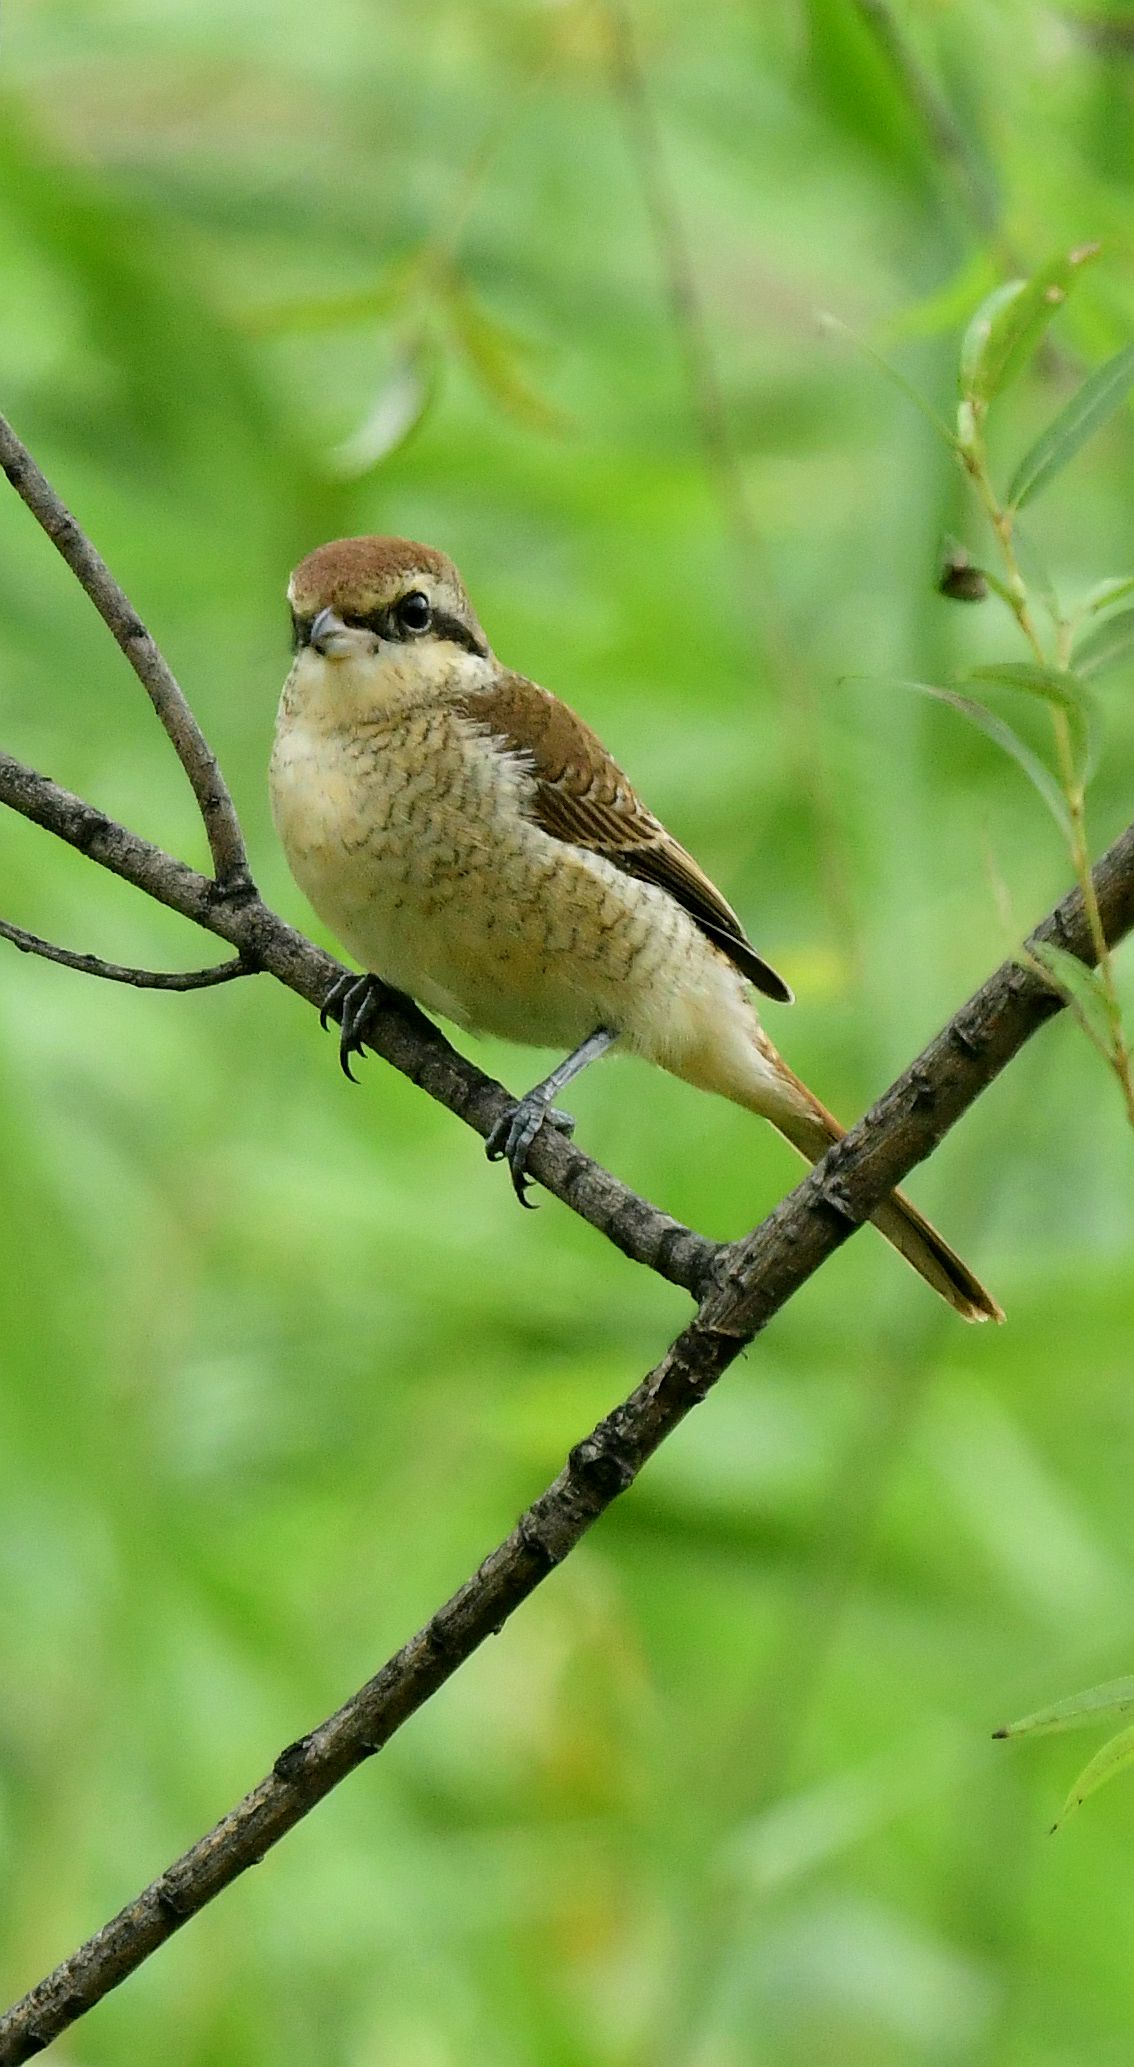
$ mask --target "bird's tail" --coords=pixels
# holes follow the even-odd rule
[[[1004,1315],[997,1302],[945,1240],[901,1191],[896,1191],[871,1215],[873,1223],[920,1276],[968,1322],[1003,1321]],[[786,1097],[773,1108],[765,1101],[758,1108],[811,1164],[817,1162],[847,1131],[773,1051],[777,1076],[781,1075]]]

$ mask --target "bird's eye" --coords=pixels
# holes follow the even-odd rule
[[[406,632],[417,633],[427,630],[432,620],[432,609],[428,599],[424,593],[415,591],[402,598],[396,606],[396,617],[401,628]]]
[[[312,619],[301,617],[293,611],[291,615],[292,649],[296,653],[311,642]]]

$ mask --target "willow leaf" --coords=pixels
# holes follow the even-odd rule
[[[1010,508],[1017,510],[1026,506],[1078,452],[1084,443],[1118,409],[1134,381],[1134,343],[1124,347],[1090,375],[1022,459],[1009,486],[1007,501]]]
[[[960,357],[960,384],[962,394],[979,407],[985,407],[1013,380],[1027,362],[1085,264],[1098,254],[1098,244],[1084,244],[1056,257],[1029,278],[1012,281],[994,290],[980,305],[963,335]]]
[[[1109,1739],[1082,1770],[1073,1784],[1058,1817],[1052,1827],[1053,1832],[1059,1829],[1071,1814],[1092,1794],[1112,1780],[1134,1761],[1134,1725],[1130,1725]]]
[[[1069,837],[1071,828],[1065,799],[1056,778],[1039,756],[1008,723],[982,703],[964,696],[954,689],[910,678],[894,678],[893,685],[909,690],[943,704],[958,713],[1015,761],[1044,801],[1065,837]]]
[[[1054,1733],[1094,1726],[1134,1710],[1134,1675],[1128,1675],[1089,1688],[1051,1704],[997,1730],[994,1734],[1001,1738]]]

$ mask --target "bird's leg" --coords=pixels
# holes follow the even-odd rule
[[[544,1079],[534,1087],[494,1127],[486,1142],[486,1154],[491,1161],[504,1159],[508,1162],[515,1191],[522,1205],[530,1205],[526,1195],[530,1181],[526,1175],[527,1156],[533,1141],[545,1120],[567,1134],[573,1132],[574,1122],[570,1115],[554,1110],[551,1100],[590,1063],[607,1051],[617,1037],[614,1031],[601,1026],[591,1034]]]
[[[350,1067],[350,1057],[363,1050],[366,1031],[372,1016],[384,997],[391,996],[390,988],[374,975],[368,974],[359,977],[350,971],[338,979],[327,994],[320,1012],[320,1026],[325,1029],[330,1017],[339,1015],[341,1023],[339,1054],[340,1067],[352,1082],[357,1082]]]

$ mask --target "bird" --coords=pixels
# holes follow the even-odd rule
[[[566,1054],[493,1130],[485,1146],[491,1160],[507,1160],[520,1203],[529,1203],[528,1154],[541,1125],[573,1126],[553,1101],[581,1069],[615,1045],[764,1118],[813,1163],[846,1131],[781,1057],[763,1026],[753,994],[790,1004],[791,988],[751,943],[734,909],[644,802],[591,728],[564,701],[496,658],[455,565],[441,550],[397,536],[359,536],[323,543],[299,562],[288,584],[294,657],[279,703],[270,767],[271,812],[294,879],[318,915],[365,972],[338,979],[321,1014],[341,1017],[340,1058],[347,1075],[377,1001],[392,990],[463,1028]],[[914,1205],[897,1190],[874,1211],[873,1223],[933,1289],[967,1320],[1003,1319],[998,1303]]]

